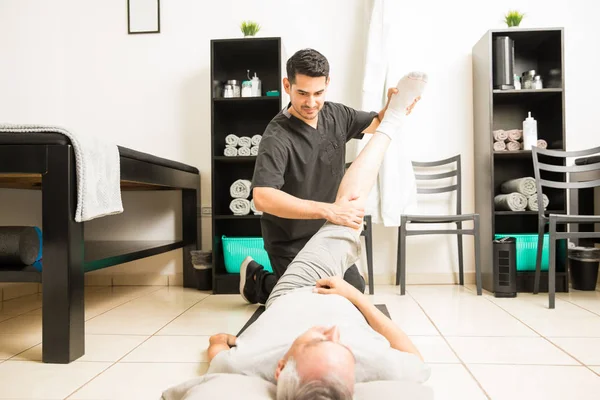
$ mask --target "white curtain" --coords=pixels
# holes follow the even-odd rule
[[[393,138],[382,163],[377,182],[370,194],[365,211],[368,215],[372,215],[372,222],[382,224],[387,227],[400,226],[400,215],[415,212],[417,199],[415,178],[410,158],[410,141],[407,131],[397,137]],[[394,39],[392,33],[395,12],[394,7],[395,0],[373,0],[369,24],[362,92],[362,100],[361,109],[369,111],[373,110],[378,111],[385,105],[387,89],[396,85],[398,78],[408,71],[394,71],[392,52],[396,48],[401,48],[401,41],[398,40],[399,47],[393,45]],[[371,135],[366,134],[357,147],[357,155],[370,139]]]

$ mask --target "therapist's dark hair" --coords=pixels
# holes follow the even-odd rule
[[[329,77],[329,63],[325,56],[313,49],[303,49],[296,52],[293,56],[288,59],[286,66],[287,77],[291,84],[295,83],[297,74],[305,75],[311,77]]]

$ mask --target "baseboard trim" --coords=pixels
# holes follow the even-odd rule
[[[406,275],[406,284],[459,284],[459,273],[414,273]],[[396,278],[396,273],[392,273],[388,274],[374,274],[374,283],[380,285],[391,285],[395,284]],[[475,284],[476,281],[475,276],[475,272],[464,272],[464,278],[465,284]]]

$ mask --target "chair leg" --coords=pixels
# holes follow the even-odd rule
[[[542,254],[543,246],[544,230],[545,222],[540,219],[538,223],[538,241],[536,261],[536,267],[534,281],[534,285],[533,294],[538,294],[539,292],[540,279],[541,275],[541,270]]]
[[[552,218],[550,219],[549,234],[549,263],[548,280],[549,286],[548,290],[549,296],[549,308],[554,310],[555,306],[555,300],[556,278],[555,272],[556,266],[556,221]]]
[[[406,277],[406,231],[407,233],[406,226],[407,221],[402,221],[400,229],[400,239],[399,237],[400,244],[399,248],[400,256],[400,277],[401,295],[405,295]]]
[[[367,259],[368,276],[369,284],[369,292],[372,296],[374,294],[374,290],[373,253],[372,235],[373,235],[372,229],[371,216],[366,216],[365,219],[367,226],[365,238]]]
[[[482,281],[481,266],[480,243],[480,226],[479,215],[474,215],[474,236],[475,258],[476,282],[477,291],[477,295],[482,295]]]
[[[464,271],[463,266],[464,268],[463,259],[463,235],[459,233],[458,235],[457,233],[458,256],[459,262],[459,284],[464,287]],[[462,230],[462,221],[458,221],[460,222],[457,222],[457,226],[458,230]]]

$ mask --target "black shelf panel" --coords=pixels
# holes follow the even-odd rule
[[[87,272],[106,267],[112,266],[163,253],[172,250],[183,247],[184,241],[163,240],[165,241],[86,241],[84,245],[84,270]],[[42,273],[32,266],[18,266],[8,267],[2,266],[0,269],[0,282],[42,282]],[[38,263],[43,269],[43,260]]]
[[[215,156],[213,159],[216,161],[226,163],[246,163],[255,162],[257,157],[255,156],[237,156],[233,157],[223,156]]]
[[[556,93],[562,93],[563,89],[561,88],[545,88],[543,89],[532,89],[510,90],[502,90],[498,89],[492,91],[495,94],[517,95],[520,94],[533,94]]]
[[[216,220],[235,220],[256,219],[260,219],[261,215],[257,215],[251,214],[249,215],[238,216],[236,215],[215,215],[214,218]]]
[[[41,283],[41,274],[34,266],[28,265],[30,266],[0,266],[0,282],[36,282]]]
[[[519,216],[528,215],[538,215],[538,211],[494,211],[495,216],[496,215],[507,216],[516,216],[521,215]],[[547,210],[543,213],[548,214],[553,213],[558,214],[565,213],[565,211],[563,210]]]
[[[88,271],[124,263],[166,252],[172,250],[180,248],[184,246],[184,241],[163,240],[161,241],[85,241],[84,260],[85,270]]]
[[[535,271],[517,271],[517,293],[532,293],[533,291]],[[568,292],[568,273],[563,271],[556,271],[556,293]],[[540,293],[548,293],[548,271],[541,271],[540,278]]]
[[[257,97],[244,97],[222,98],[213,98],[214,103],[242,103],[249,102],[272,101],[279,101],[280,97],[278,96],[261,96]]]
[[[239,294],[240,274],[218,273],[214,277],[214,294]]]
[[[532,151],[530,150],[519,150],[515,151],[497,151],[493,152],[494,157],[495,156],[502,157],[510,157],[527,158],[532,159]]]

